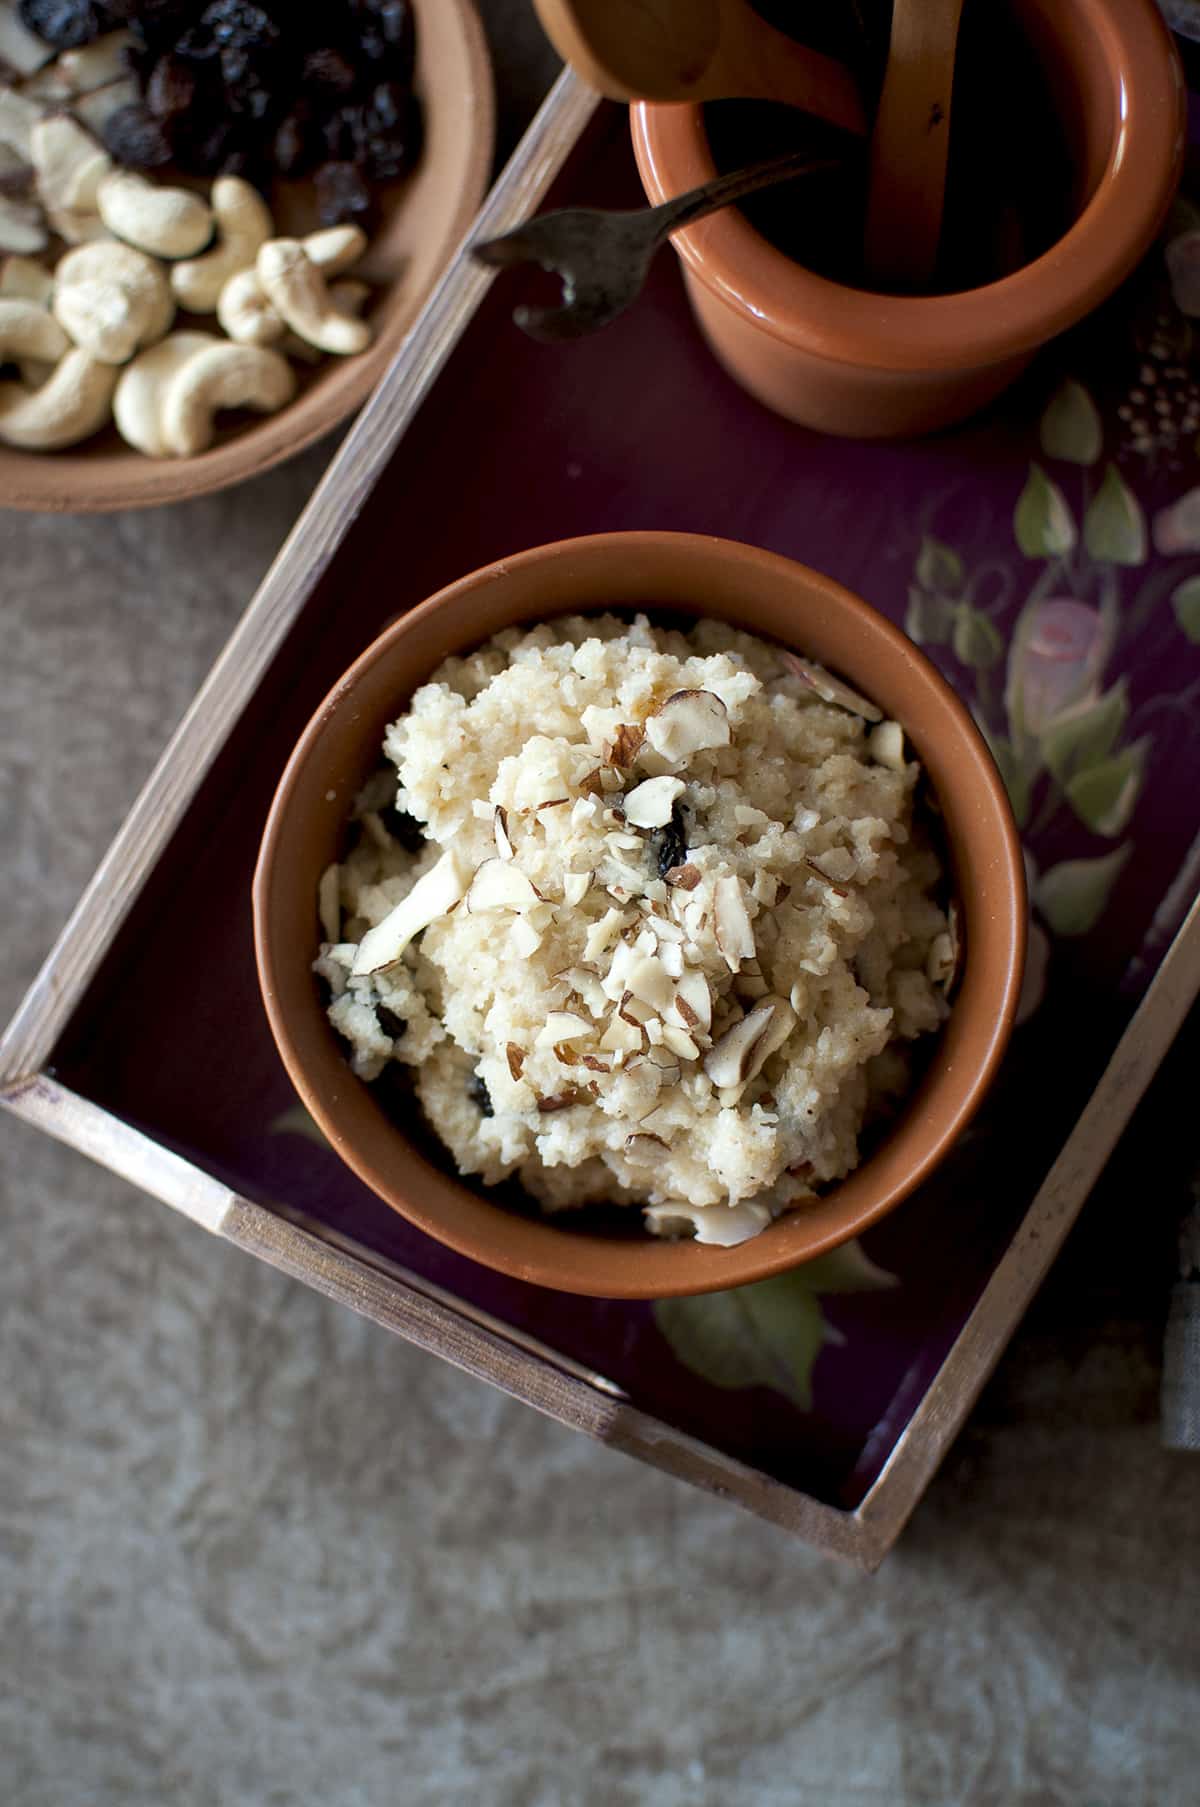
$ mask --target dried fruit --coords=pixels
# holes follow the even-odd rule
[[[521,1077],[525,1058],[525,1050],[515,1043],[510,1041],[506,1045],[506,1057],[512,1079],[517,1082]]]
[[[372,206],[371,194],[363,175],[354,162],[342,160],[327,162],[319,167],[314,178],[319,218],[325,226],[359,222],[370,214]]]
[[[494,1116],[494,1105],[487,1085],[481,1075],[474,1073],[468,1084],[468,1096],[478,1107],[483,1117],[488,1118]]]
[[[82,46],[94,40],[109,24],[104,7],[91,0],[19,0],[19,15],[23,24],[45,42],[61,50]]]
[[[672,806],[669,822],[661,836],[656,838],[656,863],[658,876],[668,882],[683,884],[685,889],[699,882],[699,873],[696,868],[686,866],[687,844],[684,806],[676,800]],[[695,872],[696,877],[688,884],[674,874]]]
[[[116,161],[132,168],[143,169],[161,167],[172,159],[172,146],[166,127],[142,102],[118,108],[103,125],[102,137],[105,147]]]
[[[376,1016],[381,1032],[394,1040],[400,1040],[405,1034],[408,1026],[407,1022],[388,1006],[381,1003],[376,1008]]]

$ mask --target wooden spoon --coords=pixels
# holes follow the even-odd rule
[[[865,254],[867,278],[889,287],[917,289],[928,287],[936,265],[943,216],[954,66],[963,0],[894,0],[889,52],[877,116],[871,139]]]
[[[541,22],[556,49],[585,82],[610,98],[621,101],[697,102],[727,98],[764,99],[796,106],[832,124],[862,135],[867,126],[858,89],[849,71],[832,59],[798,44],[760,18],[745,0],[534,0]]]

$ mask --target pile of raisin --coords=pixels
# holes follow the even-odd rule
[[[116,160],[135,169],[153,169],[169,163],[199,178],[238,173],[267,191],[273,179],[313,179],[322,223],[371,225],[376,187],[408,173],[420,154],[422,113],[413,89],[415,34],[411,0],[325,0],[319,5],[299,5],[288,0],[19,0],[24,23],[59,50],[84,44],[106,31],[125,27],[133,36],[130,58],[143,98],[113,114],[104,129],[106,147]]]

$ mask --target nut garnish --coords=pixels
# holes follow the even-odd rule
[[[585,1054],[582,1057],[582,1064],[591,1071],[607,1074],[612,1072],[611,1063],[606,1062],[593,1055]]]
[[[622,724],[618,725],[610,741],[606,742],[603,751],[606,764],[614,766],[628,766],[633,763],[644,741],[645,729],[642,725]]]
[[[471,913],[494,909],[522,910],[533,906],[540,899],[537,890],[523,872],[499,858],[487,859],[477,868],[466,894],[466,907]]]
[[[891,720],[884,720],[870,732],[867,742],[868,750],[877,763],[902,774],[906,767],[903,730],[898,722]]]
[[[686,786],[678,777],[663,776],[646,779],[626,794],[624,806],[627,821],[635,827],[650,829],[665,826],[671,819],[673,805]]]
[[[669,697],[646,722],[646,737],[655,750],[665,759],[676,764],[685,762],[697,751],[729,745],[731,737],[726,705],[715,693],[703,690],[680,690]]]
[[[663,1042],[665,1046],[681,1057],[690,1060],[698,1059],[700,1050],[697,1044],[686,1030],[678,1028],[668,1022],[663,1024]]]
[[[686,891],[694,890],[700,884],[702,875],[700,869],[691,863],[686,863],[668,869],[664,876],[667,884]]]
[[[662,1150],[668,1147],[667,1142],[658,1135],[642,1132],[636,1132],[625,1138],[624,1151],[629,1160],[636,1163],[648,1163],[657,1160]]]
[[[571,1107],[581,1101],[586,1095],[574,1087],[566,1091],[546,1097],[537,1099],[537,1107],[540,1113],[548,1113]]]
[[[405,898],[377,925],[366,933],[359,944],[351,971],[355,977],[386,969],[398,961],[413,938],[461,899],[467,887],[467,880],[457,853],[452,849],[446,852],[431,869],[420,878]]]
[[[618,1012],[614,1011],[599,1043],[600,1049],[614,1053],[627,1053],[640,1052],[642,1047],[642,1036],[640,1028],[636,1024],[625,1021]]]
[[[520,1081],[526,1056],[525,1051],[520,1045],[510,1041],[506,1045],[505,1051],[510,1074],[514,1081]]]
[[[871,722],[883,721],[883,711],[817,664],[803,659],[786,649],[781,649],[781,657],[790,671],[798,677],[824,701],[841,707]]]
[[[507,822],[507,813],[502,805],[496,805],[493,818],[493,832],[498,857],[503,861],[511,861],[516,854],[508,833]]]
[[[717,880],[713,892],[713,930],[718,945],[731,971],[736,973],[741,962],[754,958],[755,944],[751,920],[744,901],[741,882],[736,875],[726,874]]]
[[[788,1003],[780,997],[768,997],[751,1012],[726,1031],[704,1057],[704,1070],[714,1085],[721,1089],[743,1085],[759,1071],[771,1052],[785,1041],[795,1023],[795,1017]]]
[[[592,883],[592,874],[565,873],[563,879],[564,902],[573,907],[581,903]]]
[[[542,934],[525,916],[517,916],[513,922],[509,932],[514,950],[520,958],[529,958],[541,947]]]
[[[624,976],[626,986],[634,995],[657,1010],[664,1010],[673,1002],[675,986],[660,959],[653,955],[636,955],[628,964]]]
[[[544,1047],[579,1039],[592,1034],[592,1025],[583,1018],[570,1012],[550,1012],[544,1025],[535,1038],[535,1047]]]
[[[812,875],[828,886],[838,896],[844,898],[849,895],[848,890],[838,884],[812,859],[806,856],[802,862]]]

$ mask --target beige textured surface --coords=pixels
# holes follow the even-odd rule
[[[1199,1462],[1157,1448],[1156,1363],[1168,1268],[1161,1202],[1139,1199],[1137,1223],[1156,1217],[1153,1260],[1130,1263],[1117,1222],[1093,1213],[898,1551],[873,1581],[833,1568],[771,1529],[562,1431],[237,1254],[85,1162],[5,1119],[0,1128],[0,1800],[16,1807],[458,1807],[1184,1807],[1200,1794]],[[154,515],[88,521],[0,518],[0,832],[6,852],[0,1014],[8,1014],[324,463],[320,452],[237,493]]]

